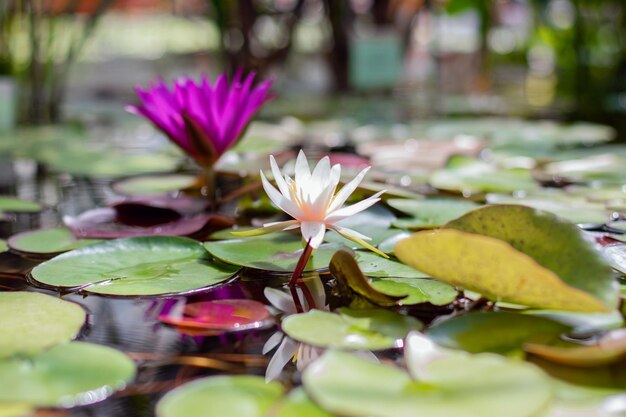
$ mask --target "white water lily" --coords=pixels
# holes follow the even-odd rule
[[[322,158],[311,172],[304,152],[300,150],[295,166],[295,179],[282,174],[273,156],[270,156],[271,169],[278,189],[271,185],[261,170],[261,177],[264,189],[273,203],[295,220],[291,220],[264,224],[263,228],[246,232],[232,232],[236,236],[251,236],[285,230],[300,228],[304,240],[308,242],[313,249],[318,248],[323,241],[327,229],[333,230],[346,238],[375,252],[384,257],[389,257],[365,241],[370,238],[354,230],[337,225],[336,223],[364,210],[378,202],[383,191],[350,206],[343,207],[348,198],[357,188],[370,168],[365,168],[353,179],[336,192],[340,180],[341,170],[341,164],[331,165],[328,156]]]

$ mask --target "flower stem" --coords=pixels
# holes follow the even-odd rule
[[[200,191],[201,195],[208,199],[213,206],[215,204],[217,196],[216,191],[216,175],[215,170],[213,165],[203,166],[200,176]]]
[[[310,239],[309,239],[299,259],[288,285],[291,287],[295,286],[300,278],[302,277],[302,274],[311,256],[313,249],[310,245]]]

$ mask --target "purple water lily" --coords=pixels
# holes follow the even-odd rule
[[[234,145],[240,138],[254,115],[263,104],[275,97],[270,91],[272,80],[266,80],[253,87],[255,73],[251,72],[242,80],[243,72],[238,70],[229,84],[226,74],[219,75],[213,84],[205,75],[197,82],[187,78],[176,80],[171,90],[162,80],[152,84],[149,89],[135,88],[142,104],[126,106],[127,111],[146,118],[203,167],[213,165],[224,152]]]

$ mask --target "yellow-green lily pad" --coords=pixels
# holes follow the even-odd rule
[[[38,292],[0,292],[0,329],[2,329],[2,336],[0,340],[0,359],[16,355],[32,355],[57,344],[71,340],[76,336],[86,321],[86,313],[82,307],[72,302],[65,301],[55,297],[39,293]]]
[[[333,313],[319,310],[312,310],[308,312],[289,316],[282,321],[282,329],[289,337],[306,344],[322,347],[362,350],[381,350],[401,346],[401,340],[412,330],[418,330],[422,328],[422,324],[417,319],[382,309],[369,309],[357,310],[346,308],[340,308],[337,313]]]
[[[81,342],[72,342],[55,346],[32,357],[26,358],[16,357],[0,360],[0,403],[7,402],[27,404],[38,406],[58,406],[67,408],[91,403],[103,400],[114,392],[124,388],[135,376],[135,366],[132,360],[122,353],[109,347]]]
[[[266,383],[263,378],[256,376],[218,376],[200,379],[183,385],[165,395],[158,403],[156,409],[156,417],[266,417],[271,408],[283,396],[283,387],[276,382]]]

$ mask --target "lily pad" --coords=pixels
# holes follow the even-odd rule
[[[453,302],[458,295],[458,291],[450,285],[433,279],[425,278],[372,278],[370,281],[371,286],[381,292],[390,296],[404,296],[406,297],[398,301],[398,305],[414,305],[422,303],[428,303],[439,306],[447,305]]]
[[[132,196],[147,196],[162,195],[182,190],[191,186],[195,183],[196,177],[192,175],[176,174],[163,174],[159,175],[144,175],[126,178],[119,180],[112,184],[113,189],[117,194]]]
[[[626,244],[619,244],[617,245],[606,246],[602,248],[602,252],[608,260],[612,268],[621,273],[626,275]]]
[[[279,406],[276,417],[337,417],[337,416],[326,411],[321,408],[316,404],[307,396],[305,391],[301,387],[292,390],[283,402]]]
[[[370,251],[364,250],[355,251],[354,255],[362,272],[368,277],[372,277],[385,278],[389,277],[406,278],[412,278],[425,277],[427,275],[412,268],[400,262],[394,258],[384,258]]]
[[[3,334],[0,340],[0,359],[16,355],[32,355],[57,344],[71,340],[76,336],[86,321],[86,314],[82,307],[77,304],[47,295],[33,292],[0,292],[0,328]]]
[[[317,404],[326,410],[341,415],[356,417],[387,417],[410,416],[447,417],[453,416],[508,417],[530,417],[538,415],[546,408],[552,397],[551,383],[540,370],[531,365],[522,362],[507,360],[499,356],[491,354],[445,357],[432,362],[427,368],[429,378],[425,380],[413,380],[405,371],[388,365],[373,363],[348,353],[330,350],[305,370],[303,377],[305,390]]]
[[[617,305],[617,285],[608,267],[601,257],[583,237],[577,227],[550,214],[521,206],[509,206],[504,205],[479,208],[450,223],[443,229],[436,231],[420,232],[396,245],[396,254],[402,261],[439,279],[481,294],[491,299],[541,308],[548,308],[575,311],[609,311]]]
[[[11,403],[2,403],[0,406],[0,417],[26,417],[32,414],[34,410],[33,407],[27,404]]]
[[[421,200],[395,199],[391,199],[386,201],[390,206],[412,216],[412,218],[401,218],[396,220],[393,224],[399,228],[414,229],[426,229],[439,227],[452,220],[479,206],[478,204],[468,200],[452,199],[425,199]]]
[[[135,377],[135,366],[132,360],[117,350],[104,346],[80,342],[73,342],[55,346],[33,357],[27,359],[17,357],[0,361],[0,384],[3,388],[0,392],[0,402],[15,402],[40,406],[53,406],[70,407],[87,404],[103,400],[115,391],[122,389]]]
[[[20,233],[11,237],[8,242],[11,249],[18,252],[26,254],[43,255],[53,255],[83,247],[99,242],[99,240],[91,239],[77,239],[68,228],[51,228]]]
[[[592,344],[588,343],[584,345],[571,343],[562,342],[555,344],[537,343],[529,342],[524,344],[524,350],[529,353],[553,362],[569,366],[584,367],[593,367],[607,365],[622,360],[626,355],[626,329],[622,328],[607,332]]]
[[[490,192],[511,192],[536,189],[540,186],[534,181],[529,170],[520,168],[512,169],[501,169],[484,161],[462,156],[455,156],[450,159],[446,167],[433,173],[429,181],[432,186],[437,189],[467,193]]]
[[[161,322],[175,326],[181,329],[191,329],[217,331],[239,331],[267,327],[273,323],[272,318],[266,306],[258,301],[245,299],[221,299],[219,300],[193,302],[185,304],[183,311],[178,313],[172,312],[158,317]]]
[[[395,245],[400,241],[409,237],[411,233],[403,230],[399,231],[396,230],[397,233],[390,237],[386,239],[378,245],[378,249],[385,253],[389,254],[393,254]]]
[[[277,233],[263,236],[226,240],[205,242],[206,249],[214,256],[225,262],[242,267],[278,272],[289,272],[293,271],[303,250],[301,234]],[[336,251],[344,246],[336,243],[322,244],[318,249],[314,251],[305,270],[310,271],[327,268],[331,258]]]
[[[6,252],[9,248],[7,242],[1,239],[0,240],[0,253]]]
[[[546,318],[509,312],[475,312],[454,317],[432,326],[426,335],[439,345],[450,348],[463,350],[474,353],[484,352],[507,353],[521,349],[523,344],[531,339],[536,340],[549,340],[571,331],[571,327]]]
[[[289,337],[312,346],[361,350],[382,350],[402,346],[401,340],[409,331],[422,329],[422,324],[417,319],[382,309],[373,309],[355,310],[347,308],[340,308],[336,314],[319,310],[312,310],[306,313],[291,315],[284,319],[282,323],[282,329]]]
[[[42,207],[39,203],[10,196],[0,196],[0,211],[6,212],[25,213],[36,213],[41,211]]]
[[[62,254],[35,267],[31,274],[34,280],[47,286],[72,290],[79,290],[94,293],[125,296],[138,295],[158,295],[189,292],[225,282],[237,272],[237,268],[213,260],[200,243],[187,238],[156,236],[121,239],[103,242]]]
[[[156,406],[156,417],[223,417],[227,416],[238,417],[266,417],[271,407],[283,396],[283,389],[281,385],[275,382],[266,383],[263,378],[256,376],[219,376],[201,379],[185,384],[170,392],[161,399]]]

